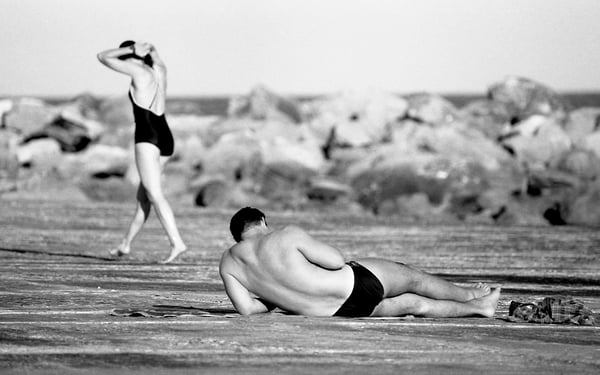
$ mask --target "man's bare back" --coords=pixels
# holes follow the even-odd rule
[[[352,291],[353,281],[352,272],[337,251],[333,251],[323,244],[316,241],[300,228],[291,225],[280,230],[274,230],[259,236],[253,236],[235,245],[223,255],[221,263],[221,274],[226,284],[240,284],[246,289],[252,291],[264,300],[286,310],[297,314],[319,316],[332,316]]]
[[[227,293],[237,311],[244,315],[266,312],[276,307],[298,314],[316,316],[389,316],[414,315],[432,317],[493,316],[500,296],[500,288],[493,289],[481,283],[471,287],[462,287],[398,262],[375,258],[367,258],[346,264],[340,251],[314,238],[300,228],[291,225],[278,231],[267,227],[265,215],[257,209],[245,207],[233,216],[230,225],[231,232],[237,243],[223,254],[220,265],[220,273]]]

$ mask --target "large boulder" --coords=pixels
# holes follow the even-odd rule
[[[110,129],[122,127],[128,127],[132,125],[134,121],[132,108],[130,100],[127,95],[121,95],[103,99],[99,105],[98,112],[98,119]]]
[[[17,155],[20,165],[25,166],[38,166],[58,163],[58,160],[61,155],[61,149],[60,145],[56,140],[49,138],[44,138],[42,139],[36,139],[19,145],[17,151]]]
[[[17,149],[20,137],[12,131],[0,129],[0,193],[16,189],[16,184],[19,173],[19,163]]]
[[[555,118],[539,115],[534,115],[526,119],[505,130],[500,138],[502,145],[513,153],[522,164],[529,168],[543,168],[558,158],[571,149],[572,143],[568,135]]]
[[[561,212],[563,214],[565,222],[570,224],[600,227],[600,205],[597,203],[600,202],[600,182],[597,181],[593,184],[592,184],[586,189],[570,196],[564,208]]]
[[[78,188],[83,192],[88,199],[95,201],[118,202],[132,202],[135,198],[137,190],[137,187],[131,184],[123,178],[115,177],[98,178],[92,177],[86,177],[77,183]]]
[[[61,150],[68,152],[77,152],[86,148],[92,141],[92,136],[85,125],[81,122],[77,120],[73,121],[73,117],[65,117],[61,115],[38,131],[30,134],[25,140],[26,141],[42,138],[51,138],[55,140],[60,144]]]
[[[13,107],[13,100],[11,99],[1,99],[0,102],[0,128],[6,126],[5,123],[4,118],[6,114],[10,112]]]
[[[580,147],[586,150],[592,151],[594,154],[600,157],[600,131],[598,131],[591,134],[587,137],[581,142]]]
[[[556,162],[555,167],[559,170],[573,175],[584,180],[593,180],[600,176],[600,157],[592,151],[577,149],[572,149],[562,155]]]
[[[353,164],[347,171],[348,177],[360,203],[365,207],[377,213],[387,200],[395,202],[398,197],[421,193],[425,194],[433,205],[439,205],[446,200],[451,200],[455,198],[476,196],[488,187],[487,172],[477,161],[454,157],[450,157],[425,151],[400,149],[393,144],[380,147],[365,158]],[[452,202],[461,205],[461,201],[456,200]]]
[[[114,177],[121,178],[125,176],[129,167],[131,158],[128,151],[119,147],[98,144],[94,144],[84,151],[76,154],[65,154],[58,169],[62,176],[74,178],[76,180],[92,177],[97,178],[105,178]]]
[[[261,163],[261,151],[260,140],[251,131],[240,131],[222,135],[217,142],[207,149],[202,157],[198,168],[201,173],[211,176],[220,176],[227,180],[240,180],[255,175]]]
[[[575,145],[580,145],[584,144],[587,137],[600,130],[600,107],[586,107],[574,110],[569,113],[568,119],[565,125],[565,130]]]
[[[25,97],[15,100],[10,110],[3,115],[4,126],[17,132],[25,137],[27,137],[44,129],[51,121],[55,119],[61,109],[49,105],[38,99]]]
[[[83,93],[72,98],[68,101],[60,104],[63,112],[69,112],[78,114],[82,117],[88,119],[93,119],[98,120],[100,107],[102,100],[96,97],[90,93]]]
[[[298,123],[303,122],[302,113],[298,104],[293,100],[279,95],[262,86],[258,86],[253,88],[249,95],[232,98],[229,103],[227,113],[229,117],[244,118],[263,121],[265,120],[283,122]]]
[[[464,120],[470,126],[482,132],[487,137],[494,140],[498,138],[508,122],[509,124],[512,116],[505,104],[489,100],[476,100],[465,105],[460,111],[460,115]]]
[[[306,104],[305,110],[310,118],[309,123],[323,146],[334,147],[340,146],[359,147],[381,142],[386,138],[388,126],[393,123],[405,117],[408,106],[406,100],[398,96],[380,91],[348,91],[339,94],[314,100]]]
[[[520,77],[510,76],[501,82],[493,84],[488,88],[488,97],[492,100],[504,104],[510,114],[513,123],[523,120],[533,115],[554,116],[560,119],[564,119],[570,107],[564,98],[548,87],[532,80]]]
[[[167,121],[175,139],[177,140],[192,136],[197,136],[205,139],[212,128],[213,132],[218,126],[220,118],[217,116],[203,116],[187,114],[182,115],[174,114],[167,114]]]
[[[460,115],[454,105],[440,95],[427,93],[417,93],[406,96],[408,104],[407,117],[418,122],[426,123],[434,126],[447,124],[456,121]]]
[[[419,150],[442,155],[452,159],[463,159],[476,161],[490,171],[495,171],[510,160],[510,155],[494,141],[488,138],[476,129],[472,128],[461,122],[452,123],[435,127],[409,120],[397,124],[392,128],[390,139],[395,146],[406,152],[411,152]]]

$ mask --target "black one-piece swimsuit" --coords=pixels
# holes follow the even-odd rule
[[[134,138],[135,143],[140,143],[145,142],[153,144],[160,149],[160,156],[169,156],[173,154],[174,150],[174,140],[164,114],[160,115],[157,115],[150,110],[139,106],[135,101],[130,90],[129,97],[132,103],[135,123],[136,124]]]

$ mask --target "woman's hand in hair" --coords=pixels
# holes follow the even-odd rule
[[[142,57],[143,57],[150,53],[153,48],[154,47],[150,44],[145,42],[136,42],[134,45],[134,52],[137,56]]]

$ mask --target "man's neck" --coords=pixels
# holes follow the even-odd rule
[[[250,228],[243,232],[242,237],[243,240],[250,239],[258,237],[263,236],[270,233],[271,229],[263,225],[259,225],[261,226],[254,226]]]

